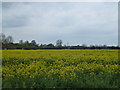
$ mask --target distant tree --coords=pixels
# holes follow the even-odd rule
[[[20,39],[19,44],[23,44],[23,40],[21,40]]]
[[[48,46],[45,44],[41,44],[42,49],[43,48],[46,48]]]
[[[2,33],[0,33],[0,43],[2,43]]]
[[[107,45],[103,45],[103,47],[107,47]]]
[[[29,44],[29,41],[25,41],[24,44]]]
[[[82,44],[83,47],[87,47],[87,45],[86,44]]]
[[[32,45],[36,45],[36,41],[34,40],[32,40],[31,43]]]
[[[12,36],[8,36],[5,40],[6,43],[13,43],[13,37]]]
[[[120,47],[120,41],[118,41],[118,47]]]
[[[93,45],[88,46],[91,48],[89,49],[95,49],[95,46]]]
[[[62,45],[62,40],[57,40],[56,42],[56,46],[61,47]]]
[[[0,36],[0,42],[4,44],[5,42],[6,44],[6,38],[5,34],[1,33]]]
[[[38,45],[41,47],[44,45],[42,44]]]
[[[54,47],[55,46],[51,43],[46,46],[50,47]]]
[[[66,47],[68,45],[64,44],[63,46]]]

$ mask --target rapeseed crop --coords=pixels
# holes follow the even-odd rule
[[[119,80],[120,68],[119,70],[120,63],[118,60],[118,50],[94,50],[90,50],[86,49],[88,50],[2,50],[2,55],[3,53],[2,60],[2,80],[3,88],[119,88]]]

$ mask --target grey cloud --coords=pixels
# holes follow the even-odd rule
[[[25,39],[29,40],[34,39],[38,41],[40,43],[44,43],[55,42],[55,40],[59,39],[63,39],[64,42],[70,42],[71,44],[88,43],[86,44],[95,43],[102,44],[100,43],[109,44],[116,44],[117,42],[117,35],[118,31],[117,26],[117,19],[118,21],[117,14],[117,3],[8,3],[13,5],[9,5],[8,4],[9,8],[3,9],[4,16],[3,20],[4,32],[12,35],[16,38],[16,42],[20,39]],[[16,35],[19,31],[19,36],[18,34]]]
[[[16,17],[12,16],[14,17],[10,18],[3,17],[3,23],[2,21],[3,25],[2,23],[3,28],[11,28],[22,27],[27,25],[27,18],[23,17]]]
[[[2,31],[2,3],[0,1],[0,34]]]

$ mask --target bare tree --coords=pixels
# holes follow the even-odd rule
[[[8,36],[5,40],[6,43],[13,43],[13,37],[12,36]]]
[[[62,46],[62,40],[57,40],[56,42],[56,46],[62,47],[60,46]]]

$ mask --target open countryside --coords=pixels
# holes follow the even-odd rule
[[[4,50],[2,51],[3,55],[2,61],[3,65],[2,66],[2,70],[3,88],[67,88],[115,88],[119,88],[120,84],[119,77],[120,72],[119,65],[120,64],[118,60],[118,50],[110,49],[100,49],[102,50],[96,49],[92,50],[86,49],[87,50],[77,49],[72,50],[67,49],[55,50],[51,49],[53,50]]]
[[[102,2],[71,2],[72,0],[69,2],[31,2],[26,2],[4,2],[0,3],[1,13],[2,17],[0,19],[2,22],[2,27],[0,30],[0,51],[1,58],[0,73],[2,77],[0,77],[2,86],[3,89],[8,88],[16,89],[20,88],[20,89],[24,88],[28,89],[32,88],[39,89],[44,88],[42,89],[52,88],[61,89],[65,88],[69,89],[84,88],[120,88],[120,63],[119,59],[120,45],[120,41],[118,40],[120,37],[118,30],[118,20],[120,20],[118,17],[119,16],[118,9],[120,6],[118,2],[106,2],[106,0],[98,0]]]

